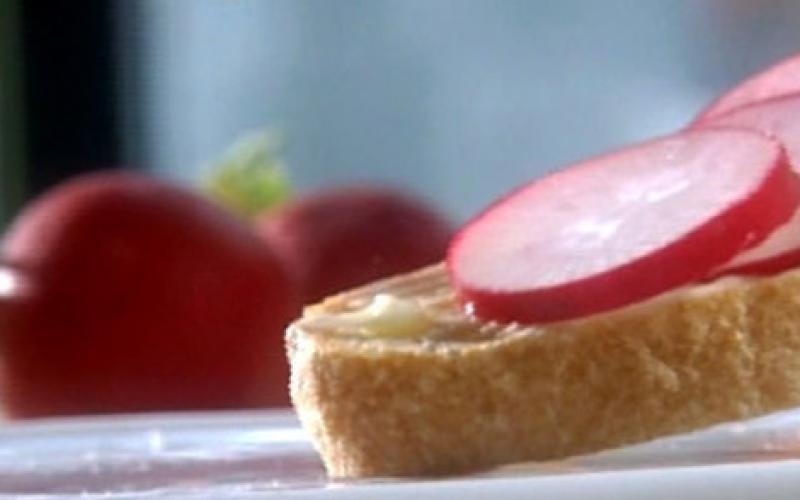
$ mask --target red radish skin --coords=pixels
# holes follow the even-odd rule
[[[737,109],[704,122],[708,126],[720,126],[741,127],[755,130],[777,139],[784,145],[791,163],[796,172],[800,168],[800,93],[771,99]],[[800,265],[800,211],[796,211],[788,222],[777,229],[761,244],[736,256],[720,269],[714,272],[712,276],[735,274],[744,275],[764,275],[773,273]]]
[[[285,258],[288,268],[294,270],[301,286],[304,304],[314,303],[331,294],[381,278],[413,270],[443,260],[452,235],[451,226],[432,206],[408,194],[393,188],[370,185],[351,185],[323,189],[303,195],[276,210],[268,212],[259,222],[259,232],[273,244]]]
[[[779,273],[800,266],[800,248],[793,249],[795,250],[783,252],[760,261],[741,263],[734,262],[711,274],[711,278],[707,281],[712,281],[717,278],[724,276],[766,276]],[[796,224],[792,226],[795,231],[800,230]]]
[[[17,219],[3,240],[3,259],[26,275],[31,286],[17,303],[4,302],[0,308],[4,327],[0,334],[3,350],[1,399],[9,417],[18,418],[94,413],[288,406],[288,370],[283,343],[283,328],[300,309],[291,280],[277,255],[242,222],[191,192],[132,173],[100,173],[68,181],[31,204]]]
[[[737,108],[757,102],[776,97],[800,92],[800,53],[785,59],[747,79],[718,98],[695,119],[696,124],[726,113]]]
[[[800,183],[779,143],[752,131],[729,129],[687,131],[578,164],[527,185],[500,200],[466,226],[455,238],[448,255],[448,268],[462,302],[480,318],[505,322],[542,323],[579,318],[628,305],[702,278],[736,254],[761,242],[792,214],[800,201]]]

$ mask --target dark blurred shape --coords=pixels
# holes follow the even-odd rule
[[[23,122],[21,96],[21,72],[20,43],[18,30],[19,14],[18,4],[12,0],[0,1],[0,228],[4,225],[22,202],[24,191],[23,181],[24,173]]]
[[[51,2],[19,2],[20,17],[21,53],[23,60],[23,88],[27,159],[27,181],[30,195],[38,193],[75,173],[117,166],[120,160],[120,142],[118,122],[114,42],[114,3],[103,0],[75,1],[60,0]]]

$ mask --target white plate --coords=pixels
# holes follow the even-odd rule
[[[388,479],[353,482],[329,482],[321,464],[293,414],[287,411],[136,416],[53,420],[7,425],[0,431],[0,498],[70,498],[79,495],[85,498],[265,498],[289,496],[293,498],[417,498],[421,495],[437,498],[483,498],[486,494],[525,497],[536,493],[565,500],[573,498],[637,498],[646,493],[649,500],[661,498],[749,498],[755,495],[773,498],[800,498],[800,409],[738,424],[723,425],[710,430],[561,462],[509,466],[467,477],[420,481]]]

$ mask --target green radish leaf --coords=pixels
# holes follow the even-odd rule
[[[292,191],[285,167],[279,155],[282,143],[281,138],[273,131],[262,130],[250,133],[237,140],[214,166],[207,190],[213,198],[236,213],[249,218],[257,215],[287,200],[291,196]]]

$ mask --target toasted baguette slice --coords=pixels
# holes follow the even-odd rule
[[[464,472],[512,462],[553,459],[625,445],[800,405],[800,270],[762,279],[727,278],[711,284],[683,288],[634,306],[580,320],[539,327],[480,323],[460,311],[443,267],[439,265],[337,296],[311,307],[288,331],[288,349],[292,367],[291,394],[301,421],[310,432],[330,475],[337,477],[434,475]],[[421,336],[400,338],[370,337],[327,320],[361,307],[379,292],[414,300],[431,319]]]

